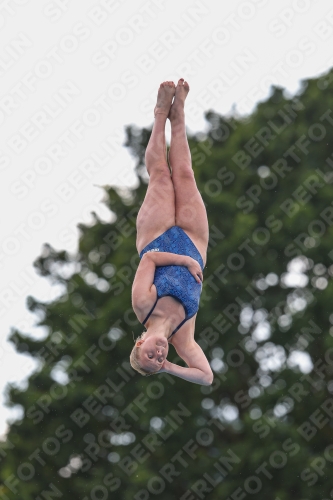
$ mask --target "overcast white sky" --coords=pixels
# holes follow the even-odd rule
[[[6,0],[0,6],[1,45],[0,50],[0,122],[1,132],[0,155],[0,194],[2,207],[0,241],[1,284],[0,289],[0,395],[9,381],[22,381],[34,366],[27,358],[16,354],[6,339],[12,326],[32,335],[43,335],[34,326],[34,318],[25,308],[27,294],[42,300],[51,300],[57,293],[33,272],[32,262],[40,254],[43,243],[48,242],[57,249],[75,251],[78,238],[76,223],[91,221],[90,213],[93,209],[106,221],[110,215],[100,201],[103,193],[97,186],[109,184],[129,186],[134,184],[133,161],[123,146],[125,125],[148,126],[152,124],[154,102],[160,82],[184,77],[190,84],[187,123],[191,131],[205,130],[204,112],[211,109],[226,115],[233,107],[241,114],[249,114],[257,102],[266,98],[272,83],[282,86],[292,93],[298,91],[301,79],[315,77],[327,71],[333,64],[333,6],[329,0],[257,0],[228,2],[213,0],[74,0]],[[5,431],[9,410],[0,408],[0,435]]]

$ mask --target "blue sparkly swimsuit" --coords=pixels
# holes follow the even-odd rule
[[[176,333],[183,324],[189,319],[195,315],[198,310],[201,292],[202,288],[202,284],[197,282],[194,277],[185,266],[173,265],[156,267],[153,282],[157,290],[157,297],[154,305],[142,324],[145,324],[153,311],[159,298],[166,296],[171,296],[181,302],[185,310],[186,315],[184,319],[171,334],[169,338]],[[177,226],[173,226],[148,244],[140,253],[140,260],[145,253],[152,251],[168,252],[183,255],[189,256],[198,261],[203,271],[204,267],[202,257],[194,244],[181,227]]]

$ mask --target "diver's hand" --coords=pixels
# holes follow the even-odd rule
[[[186,260],[186,266],[191,274],[193,275],[197,282],[201,283],[203,280],[203,274],[199,263],[194,259],[188,256]]]
[[[168,373],[168,367],[169,369],[171,364],[166,358],[161,368],[158,373]]]

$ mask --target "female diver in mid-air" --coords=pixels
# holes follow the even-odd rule
[[[145,154],[145,162],[149,177],[149,183],[146,195],[137,217],[137,237],[136,244],[141,260],[136,273],[132,289],[132,305],[138,320],[148,329],[136,341],[130,356],[130,361],[133,368],[143,375],[165,372],[197,384],[208,385],[212,384],[213,374],[205,354],[194,339],[195,322],[202,288],[203,272],[206,260],[209,233],[206,209],[197,187],[192,168],[190,151],[186,134],[184,108],[185,99],[189,91],[189,85],[181,78],[176,85],[170,81],[163,82],[158,90],[157,103],[154,111],[155,119],[149,142]],[[170,362],[166,359],[170,342],[187,365],[186,368]],[[171,123],[171,140],[168,158],[165,137],[165,125],[168,117]]]

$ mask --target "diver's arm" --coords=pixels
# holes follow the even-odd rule
[[[132,286],[132,306],[137,316],[145,315],[144,312],[152,307],[156,298],[156,289],[153,284],[156,266],[177,265],[191,266],[201,273],[201,268],[197,261],[188,256],[175,254],[167,252],[147,252],[142,258],[137,269]],[[198,281],[198,276],[196,278]]]
[[[202,385],[208,386],[212,384],[213,380],[213,374],[211,370],[203,371],[198,368],[182,367],[178,365],[165,360],[165,361],[161,369],[158,373],[167,373],[178,377],[190,382]]]
[[[144,254],[143,258],[147,258],[152,260],[155,264],[157,266],[178,265],[183,266],[187,266],[188,261],[189,257],[185,255],[181,255],[169,252],[151,251]]]
[[[156,289],[153,284],[156,264],[150,259],[146,259],[143,257],[140,262],[136,272],[132,287],[132,306],[140,322],[141,316],[145,316],[146,310],[151,308],[154,303],[156,296]]]
[[[188,367],[182,367],[166,360],[162,368],[164,372],[177,376],[191,382],[203,385],[211,385],[213,381],[214,376],[207,358],[198,343],[194,339],[184,340],[184,338],[175,336],[173,340],[173,345],[178,355],[184,360]]]
[[[195,278],[197,282],[202,282],[203,278],[202,271],[200,265],[196,260],[189,256],[183,255],[179,255],[174,253],[168,252],[147,252],[142,259],[146,258],[154,262],[155,266],[160,266],[177,265],[187,267],[189,271]]]

